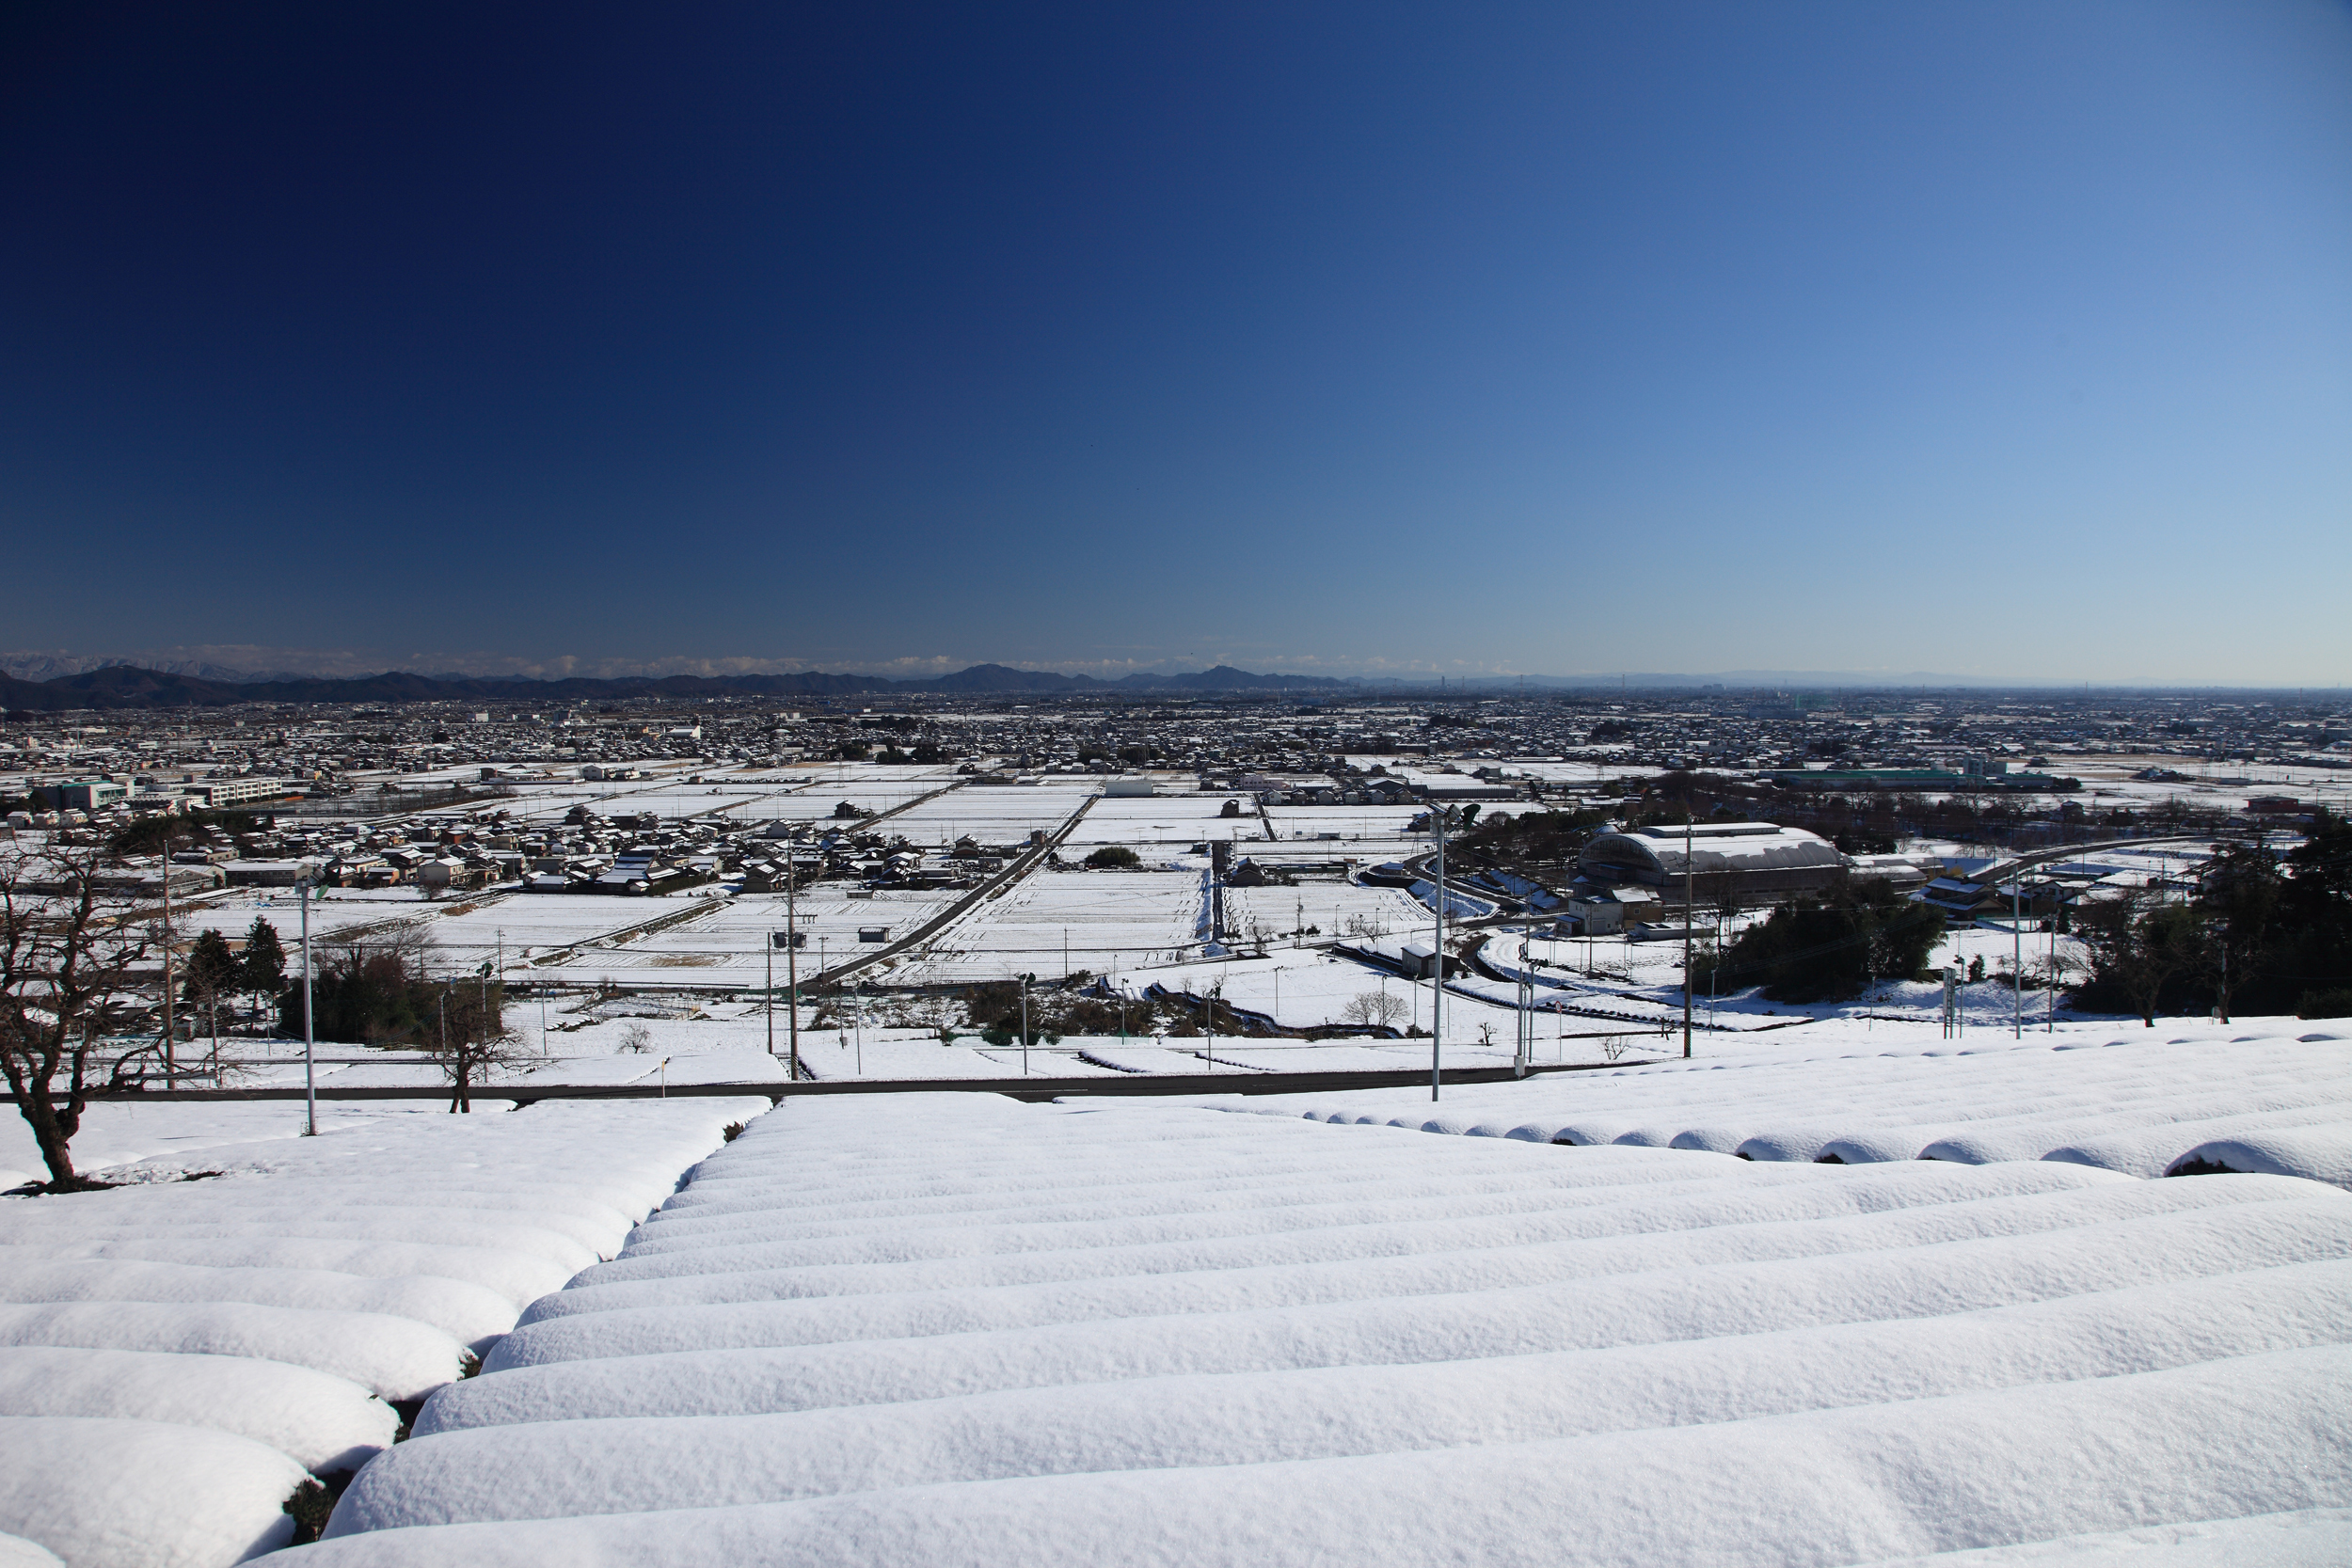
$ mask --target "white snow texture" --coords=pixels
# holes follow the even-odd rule
[[[391,1444],[400,1418],[388,1401],[417,1400],[459,1376],[467,1349],[488,1350],[526,1303],[617,1249],[632,1225],[675,1189],[679,1173],[721,1142],[721,1128],[767,1108],[765,1100],[550,1103],[526,1112],[455,1116],[389,1114],[338,1126],[317,1137],[205,1147],[193,1158],[221,1178],[0,1203],[0,1565],[61,1559],[74,1568],[205,1568],[285,1544],[294,1523],[281,1507],[309,1473],[354,1468]],[[103,1178],[168,1176],[167,1164],[98,1172]]]
[[[2352,1530],[2352,1197],[2328,1184],[2262,1173],[2153,1181],[2076,1162],[1779,1164],[1680,1148],[1572,1148],[1152,1104],[1025,1106],[986,1095],[792,1100],[714,1157],[611,1260],[533,1305],[476,1377],[435,1393],[411,1441],[379,1454],[344,1495],[311,1568],[469,1563],[1145,1564],[1357,1562],[1516,1564],[2189,1563],[2345,1560]]]

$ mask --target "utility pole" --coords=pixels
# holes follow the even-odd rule
[[[1432,1101],[1439,1101],[1441,1087],[1442,997],[1445,961],[1445,918],[1447,899],[1445,884],[1444,847],[1445,843],[1443,805],[1433,799],[1431,802],[1431,818],[1436,837],[1435,935],[1436,944],[1432,1011]]]
[[[1532,1060],[1534,1029],[1534,982],[1530,937],[1527,929],[1523,929],[1519,954],[1520,962],[1516,1000],[1518,1005],[1518,1035],[1515,1053],[1515,1077],[1525,1077]]]
[[[1029,1071],[1029,1035],[1028,1013],[1026,1002],[1028,988],[1035,978],[1034,974],[1025,973],[1019,976],[1022,1029],[1022,1052],[1023,1072],[1025,1077]]]
[[[788,1070],[790,1079],[798,1081],[799,1062],[798,1045],[799,1034],[797,980],[797,947],[801,940],[797,924],[796,900],[797,866],[793,850],[787,848],[787,942],[788,1000],[789,1005],[788,1030],[790,1057]]]
[[[312,969],[309,907],[313,873],[306,869],[297,881],[300,897],[303,999],[305,1043],[306,1136],[316,1135],[314,1065],[314,1024],[312,1006]]]
[[[2022,956],[2022,891],[2023,868],[2022,863],[2012,875],[2013,999],[2013,1037],[2022,1040],[2022,1006],[2023,985]]]
[[[1684,956],[1683,1055],[1687,1060],[1692,1056],[1692,1037],[1693,962],[1692,924],[1694,902],[1693,853],[1694,823],[1692,799],[1686,789],[1686,809]]]
[[[176,1076],[176,1046],[173,1004],[172,921],[169,890],[172,836],[167,825],[161,852],[159,876],[162,891],[163,964],[162,1030],[167,1088],[172,1086]]]
[[[2056,942],[2059,914],[2063,908],[2062,895],[2054,887],[2053,892],[2053,913],[2050,920],[2048,937],[2048,983],[2045,991],[2045,1033],[2055,1033],[2055,998],[2059,979]]]

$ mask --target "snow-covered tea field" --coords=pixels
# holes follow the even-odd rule
[[[2352,1551],[2352,1197],[2328,1184],[2265,1174],[2149,1180],[2067,1161],[1750,1162],[1703,1150],[1614,1145],[1577,1148],[1161,1104],[1024,1106],[986,1095],[908,1095],[787,1103],[709,1161],[621,1252],[533,1305],[476,1376],[438,1391],[405,1441],[358,1476],[308,1560],[326,1568],[452,1563],[2318,1563]]]
[[[73,1563],[224,1563],[288,1540],[296,1488],[358,1465],[321,1544],[291,1549],[316,1563],[1155,1562],[2325,1563],[2352,1547],[2352,1024],[2071,1024],[2023,1038],[1845,1018],[1767,1034],[1703,1037],[1709,1054],[1499,1084],[1393,1090],[1030,1103],[971,1092],[564,1103],[448,1117],[401,1102],[329,1110],[321,1138],[297,1139],[294,1105],[105,1106],[85,1137],[113,1192],[0,1203],[0,1528]],[[1033,1053],[1056,1076],[1382,1067],[1425,1061],[1415,1042],[1107,1039]],[[1018,1074],[1020,1052],[874,1029],[866,1071]],[[626,1053],[534,1068],[543,1083],[623,1081],[664,1058]],[[828,1077],[851,1075],[854,1043],[833,1029],[803,1034]],[[668,1057],[677,1083],[732,1077],[746,1056]],[[765,1018],[740,1007],[696,1023],[750,1049]]]
[[[299,1105],[158,1106],[145,1110],[143,1134],[119,1115],[98,1118],[85,1168],[129,1148],[155,1151],[100,1172],[117,1190],[0,1203],[0,1562],[15,1563],[7,1537],[28,1540],[75,1568],[226,1564],[287,1543],[296,1523],[282,1506],[309,1476],[353,1469],[392,1444],[418,1402],[495,1346],[524,1307],[619,1247],[630,1226],[672,1192],[681,1172],[722,1143],[722,1128],[765,1111],[765,1099],[569,1103],[447,1117],[377,1101],[359,1114],[330,1107],[317,1138],[301,1138]]]
[[[2081,1024],[2015,1037],[1992,1030],[1946,1040],[1936,1029],[1848,1022],[1732,1042],[1710,1037],[1708,1056],[1505,1084],[1454,1086],[1434,1105],[1424,1090],[1352,1090],[1332,1094],[1252,1097],[1232,1106],[1264,1114],[1581,1146],[1619,1145],[1721,1152],[1757,1162],[2071,1162],[2137,1177],[2159,1177],[2186,1162],[2301,1176],[2352,1189],[2352,1022],[2263,1019],[2230,1026],[2173,1022],[2160,1030]]]

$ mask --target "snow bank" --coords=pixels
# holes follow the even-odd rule
[[[1429,1118],[1466,1137],[1146,1103],[1026,1106],[993,1096],[931,1094],[791,1101],[707,1161],[621,1252],[534,1306],[474,1377],[436,1393],[408,1442],[377,1457],[346,1492],[314,1560],[325,1565],[560,1561],[966,1563],[1320,1562],[1367,1550],[1389,1561],[1837,1563],[2046,1543],[2071,1537],[2351,1506],[2352,1200],[2327,1186],[2268,1175],[2153,1183],[2071,1163],[1779,1164],[1656,1147],[1555,1148],[1517,1136],[1507,1117]]]

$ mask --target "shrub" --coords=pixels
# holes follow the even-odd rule
[[[1100,847],[1085,858],[1084,864],[1092,869],[1133,869],[1140,864],[1140,859],[1133,849],[1118,845],[1107,845]]]
[[[2352,1017],[2352,988],[2337,988],[2329,990],[2307,991],[2298,1005],[2297,1016],[2304,1019],[2325,1018],[2332,1019]]]

